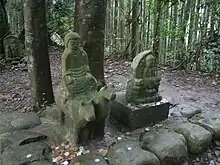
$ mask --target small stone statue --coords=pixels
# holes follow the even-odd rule
[[[65,45],[65,49],[62,58],[62,77],[61,82],[57,89],[55,96],[56,103],[59,111],[60,111],[60,122],[66,130],[66,139],[74,143],[81,143],[86,141],[95,137],[104,136],[105,120],[109,113],[109,101],[115,99],[115,95],[108,91],[107,87],[103,87],[97,92],[97,80],[91,75],[89,66],[88,62],[88,58],[86,53],[81,46],[80,36],[74,32],[69,32],[65,37],[64,41]]]
[[[20,60],[23,56],[24,58],[24,45],[23,45],[21,40],[20,40],[16,37],[12,35],[10,35],[6,36],[3,40],[3,43],[5,52],[5,56],[6,60]]]
[[[138,54],[133,60],[131,66],[131,71],[129,79],[127,83],[126,98],[129,103],[137,104],[144,103],[156,102],[161,100],[161,98],[158,94],[158,91],[160,83],[160,78],[158,75],[157,70],[157,66],[155,61],[155,57],[153,55],[152,51],[147,50],[149,51],[144,51]]]

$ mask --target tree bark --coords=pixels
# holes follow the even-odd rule
[[[32,93],[34,108],[38,108],[40,106],[44,104],[50,104],[54,102],[54,98],[53,93],[51,76],[48,49],[48,35],[46,21],[45,0],[24,0],[24,4],[25,36],[25,52],[29,59],[28,64],[29,75],[31,80]]]
[[[159,60],[159,49],[160,41],[159,43],[160,32],[160,28],[161,12],[162,7],[161,9],[161,7],[162,5],[160,0],[155,0],[155,5],[156,11],[154,23],[154,37],[153,48],[153,52],[155,56],[157,63]]]
[[[84,50],[88,53],[89,63],[92,75],[98,80],[99,86],[101,86],[105,85],[104,74],[104,48],[105,26],[105,20],[106,12],[107,0],[81,0],[79,5],[80,9],[80,19],[82,23],[80,23],[79,28],[79,33],[82,38]]]
[[[5,36],[9,33],[9,27],[8,23],[6,10],[5,7],[5,2],[4,0],[0,0],[0,59],[4,57],[3,55],[4,53],[3,40]]]
[[[138,18],[139,20],[138,16],[139,6],[139,0],[133,0],[132,5],[132,36],[131,51],[132,58],[134,58],[137,54],[138,50],[138,46],[137,46],[139,39],[138,35],[139,29]]]

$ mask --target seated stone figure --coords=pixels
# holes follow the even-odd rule
[[[147,103],[156,102],[161,100],[161,98],[158,94],[158,91],[160,83],[160,78],[158,75],[157,70],[157,66],[155,62],[155,58],[152,53],[153,52],[148,50],[140,53],[133,59],[131,66],[131,71],[129,79],[127,83],[126,96],[127,101],[134,104]]]
[[[12,35],[10,35],[6,36],[3,40],[3,42],[5,53],[5,59],[8,60],[14,60],[18,59],[19,61],[23,56],[24,58],[24,46],[21,40],[19,40],[16,36]]]
[[[108,115],[109,111],[108,102],[114,99],[115,95],[108,91],[106,87],[101,88],[100,91],[97,91],[97,82],[95,78],[91,75],[86,52],[82,48],[80,42],[80,37],[77,33],[71,32],[65,36],[64,42],[65,44],[65,49],[62,58],[62,75],[61,82],[56,91],[55,98],[58,110],[60,111],[60,122],[66,130],[66,139],[74,143],[81,143],[92,138],[100,136],[104,136],[105,119]]]

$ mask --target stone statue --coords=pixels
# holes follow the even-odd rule
[[[131,71],[129,79],[127,83],[126,96],[127,102],[136,104],[145,103],[156,102],[161,100],[161,98],[158,94],[158,91],[160,83],[160,78],[158,75],[157,70],[157,66],[155,61],[155,57],[153,55],[152,51],[148,50],[140,53],[133,59],[131,66]]]
[[[59,111],[60,111],[60,122],[65,128],[67,133],[66,138],[75,144],[80,143],[98,136],[104,136],[105,120],[109,113],[109,101],[115,99],[115,94],[111,93],[106,87],[102,87],[98,92],[97,87],[97,80],[91,75],[86,52],[82,49],[80,37],[76,32],[69,32],[65,37],[64,41],[65,45],[65,49],[62,58],[62,75],[61,82],[57,89],[55,96],[56,103]]]
[[[9,35],[7,36],[3,39],[3,43],[5,52],[5,56],[6,60],[20,60],[23,56],[24,58],[24,45],[23,45],[21,40],[20,40],[16,37],[13,35]]]

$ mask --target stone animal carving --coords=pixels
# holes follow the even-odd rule
[[[80,37],[77,33],[71,32],[65,36],[64,42],[65,44],[65,49],[62,58],[62,77],[61,82],[56,91],[55,98],[57,106],[60,112],[60,122],[65,128],[67,133],[66,138],[75,144],[80,143],[93,138],[104,135],[105,120],[109,113],[108,102],[115,98],[115,94],[111,93],[105,86],[98,91],[97,90],[97,80],[91,75],[86,52],[82,49],[81,44]]]

